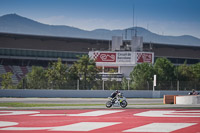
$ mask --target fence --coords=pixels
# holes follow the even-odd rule
[[[106,80],[108,81],[102,80],[98,80],[91,82],[85,82],[81,80],[76,80],[78,81],[59,82],[51,82],[53,83],[41,82],[39,81],[31,84],[31,83],[24,82],[20,84],[16,85],[12,85],[12,88],[17,89],[52,89],[71,90],[153,90],[153,82],[151,82],[145,81],[140,83],[132,82],[128,80],[124,81],[120,81],[112,80],[114,81]],[[200,90],[200,82],[198,81],[157,81],[156,85],[154,89],[157,91],[175,90],[178,91],[191,91],[192,89],[199,90]]]

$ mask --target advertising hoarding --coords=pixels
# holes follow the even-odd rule
[[[149,52],[123,52],[125,51],[119,52],[114,52],[108,51],[110,52],[104,51],[91,51],[90,53],[89,51],[89,56],[93,59],[98,63],[101,63],[105,62],[110,63],[108,62],[113,63],[128,63],[132,64],[143,63],[153,63],[153,57],[154,59],[153,53]]]
[[[105,53],[97,52],[95,53],[94,51],[93,57],[96,62],[116,62],[116,53]]]
[[[137,63],[152,63],[153,59],[153,54],[152,53],[148,53],[138,52],[137,55]]]

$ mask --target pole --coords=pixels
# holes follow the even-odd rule
[[[77,90],[79,90],[79,80],[77,80]]]
[[[103,91],[104,89],[104,81],[103,79],[102,86]]]
[[[153,87],[153,91],[155,91],[156,81],[156,75],[154,75]]]
[[[179,91],[179,79],[177,82],[177,91]]]

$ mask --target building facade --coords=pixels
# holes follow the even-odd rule
[[[115,37],[111,40],[102,40],[96,39],[78,38],[60,37],[50,36],[28,35],[9,33],[0,33],[0,73],[4,73],[10,71],[14,73],[15,79],[19,81],[27,72],[31,71],[31,66],[40,66],[47,67],[50,62],[55,61],[59,58],[61,58],[63,62],[70,65],[79,59],[80,56],[89,54],[92,58],[97,59],[97,65],[101,71],[103,75],[109,77],[106,73],[113,71],[114,77],[126,77],[130,74],[128,73],[133,70],[133,67],[139,63],[144,62],[154,63],[158,57],[163,57],[169,59],[174,65],[178,65],[182,64],[186,61],[187,65],[198,63],[200,62],[200,46],[193,46],[177,44],[177,45],[148,42],[142,42],[142,37],[133,37],[132,40],[123,40],[122,37]],[[137,42],[137,45],[132,45]],[[115,42],[116,45],[112,44]],[[150,57],[150,61],[148,60]]]

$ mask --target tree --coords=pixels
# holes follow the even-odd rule
[[[185,64],[180,65],[178,68],[178,80],[183,81],[192,81],[194,79],[195,75],[194,71],[192,71],[191,67],[186,64],[186,62],[183,63]]]
[[[3,74],[0,76],[2,80],[1,82],[1,86],[3,86],[0,88],[5,89],[12,89],[13,88],[12,77],[13,74],[10,72],[6,72],[8,73]]]
[[[73,65],[69,68],[68,72],[67,81],[67,85],[69,89],[73,89],[77,88],[78,85],[79,87],[79,80],[80,78],[78,74],[78,70],[76,66],[77,65]]]
[[[175,89],[174,87],[178,86],[176,84],[176,83],[175,68],[173,64],[166,58],[158,58],[155,63],[154,66],[154,71],[157,76],[157,83],[156,88],[161,90],[162,89]],[[174,80],[175,82],[173,82]]]
[[[86,86],[87,82],[91,82],[95,80],[96,78],[97,72],[98,74],[98,69],[97,69],[95,61],[92,59],[90,59],[88,55],[84,55],[74,64],[78,72],[78,74],[81,80],[82,79],[84,83],[84,89],[88,88]]]
[[[42,67],[34,66],[33,65],[32,70],[31,72],[27,74],[26,78],[24,78],[22,82],[24,82],[22,83],[27,85],[23,85],[26,87],[24,88],[31,89],[46,89],[47,87],[47,80],[45,76],[46,72],[46,70]]]
[[[68,80],[72,81],[76,81],[80,79],[79,75],[78,74],[78,69],[76,64],[72,65],[69,69],[68,74]]]
[[[137,64],[137,66],[135,66],[133,70],[130,74],[131,84],[131,88],[138,89],[145,89],[149,88],[149,83],[153,82],[153,74],[154,72],[152,64],[147,63],[143,63],[141,64]]]
[[[178,75],[177,73],[178,77],[177,75],[178,78],[177,78],[180,82],[180,88],[185,90],[188,89],[193,89],[191,88],[195,89],[199,87],[200,85],[200,63],[195,64],[191,65],[187,65],[185,61],[184,64],[181,65],[177,67],[177,71]]]
[[[128,81],[124,76],[122,79],[122,89],[124,90],[128,90]]]
[[[157,80],[160,81],[171,81],[175,79],[174,69],[174,65],[166,58],[158,58],[155,63],[154,65],[154,69],[155,73],[157,76]]]
[[[64,85],[67,81],[67,72],[68,68],[66,64],[63,64],[60,58],[59,57],[57,62],[53,62],[52,65],[50,65],[46,71],[46,75],[45,75],[48,81],[48,88],[55,89],[59,89],[64,88]]]
[[[192,85],[194,89],[200,88],[200,63],[196,63],[198,64],[194,64],[190,66],[190,68],[193,74],[193,78],[192,81],[193,81]]]
[[[196,63],[198,64],[194,64],[190,66],[191,70],[192,71],[194,75],[194,79],[198,81],[200,81],[200,63]]]

